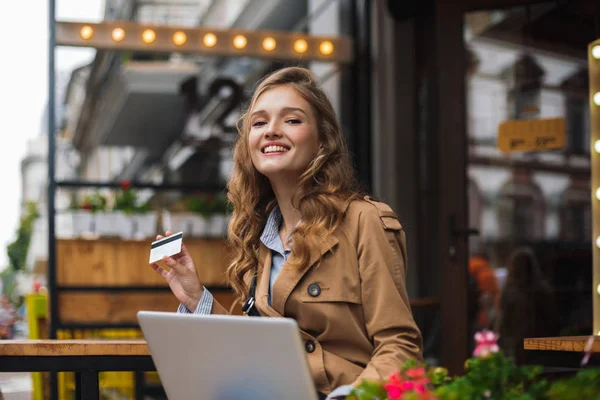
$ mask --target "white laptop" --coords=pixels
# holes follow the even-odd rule
[[[212,315],[202,315],[139,311],[137,316],[168,399],[173,400],[227,400],[240,399],[251,400],[280,399],[317,400],[317,394],[309,369],[297,324],[293,319]]]

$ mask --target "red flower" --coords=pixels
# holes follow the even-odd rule
[[[91,204],[86,202],[86,203],[83,204],[81,208],[85,210],[92,210],[92,206]]]
[[[429,380],[423,367],[411,368],[402,373],[398,372],[390,376],[384,387],[388,393],[388,397],[392,400],[401,400],[406,393],[415,393],[419,395],[418,398],[423,400],[431,398],[427,386],[429,384]]]
[[[412,379],[419,379],[424,377],[425,375],[425,371],[424,367],[420,367],[418,368],[412,368],[407,370],[406,373],[407,376]]]
[[[127,180],[122,180],[120,183],[120,185],[121,189],[126,190],[130,188],[131,188],[131,182]]]
[[[399,400],[405,390],[402,387],[402,383],[399,373],[395,373],[389,377],[388,382],[384,386],[388,393],[388,397],[392,400]]]

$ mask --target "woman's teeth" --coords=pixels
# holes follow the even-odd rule
[[[281,146],[267,146],[263,151],[263,153],[267,154],[267,153],[286,152],[290,150],[286,148]]]

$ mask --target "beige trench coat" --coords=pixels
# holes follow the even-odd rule
[[[406,270],[406,246],[405,235],[396,215],[386,204],[367,199],[353,202],[347,207],[344,220],[334,234],[311,253],[310,266],[302,270],[294,270],[284,265],[273,287],[272,306],[267,302],[271,264],[271,251],[261,244],[256,292],[256,305],[262,316],[294,318],[299,325],[313,379],[318,391],[327,394],[340,385],[356,384],[365,379],[384,379],[394,372],[408,359],[421,360],[422,337],[413,319],[405,286]],[[217,314],[226,314],[227,310],[215,301],[211,312]],[[397,239],[392,241],[386,231],[392,231]]]

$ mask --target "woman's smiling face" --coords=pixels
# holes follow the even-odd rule
[[[281,85],[266,91],[259,96],[250,112],[250,131],[248,139],[250,154],[255,168],[270,180],[284,178],[296,181],[307,169],[309,164],[316,157],[320,144],[318,134],[317,123],[312,106],[290,85]]]

